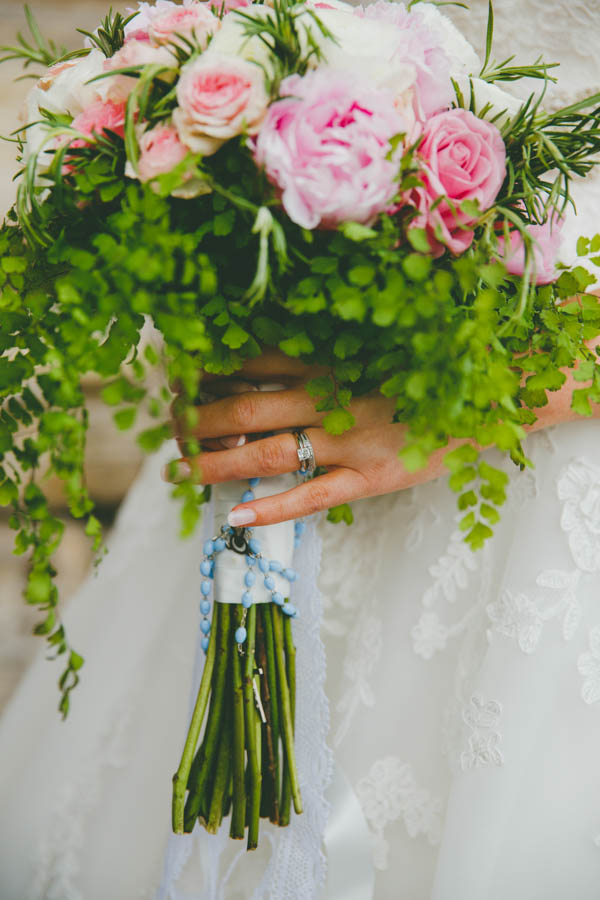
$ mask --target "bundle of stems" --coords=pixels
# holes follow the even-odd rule
[[[217,833],[224,818],[230,815],[230,837],[243,839],[247,833],[247,850],[255,849],[258,845],[259,821],[261,817],[281,826],[289,825],[292,802],[296,814],[302,812],[294,748],[295,684],[295,654],[290,617],[272,602],[256,604],[246,610],[242,605],[217,602],[201,681],[179,768],[173,778],[172,826],[175,833],[191,832],[197,820],[210,833]],[[244,644],[237,644],[233,635],[243,623],[248,631]]]

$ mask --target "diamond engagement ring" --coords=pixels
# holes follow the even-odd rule
[[[316,464],[313,446],[307,435],[304,431],[295,432],[295,436],[297,444],[297,454],[300,465],[300,473],[306,476],[312,476],[316,468]]]

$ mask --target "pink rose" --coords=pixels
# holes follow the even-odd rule
[[[69,147],[74,149],[84,147],[107,130],[117,133],[120,137],[124,137],[125,114],[126,102],[116,103],[110,101],[96,101],[89,106],[81,113],[74,118],[71,124],[74,129],[87,136],[87,139],[79,138],[69,141],[65,136],[55,139],[55,148],[63,147],[67,142]],[[69,164],[69,158],[73,161],[74,157],[67,154],[62,170],[64,175],[74,170],[74,166]]]
[[[149,30],[150,38],[158,44],[175,43],[181,43],[185,47],[185,43],[179,40],[179,36],[190,41],[195,41],[204,49],[207,45],[210,36],[217,31],[220,26],[220,19],[211,12],[208,4],[200,3],[196,3],[188,5],[176,7],[153,16],[150,23]]]
[[[407,130],[405,120],[394,106],[392,94],[385,90],[374,90],[340,72],[322,68],[310,72],[303,77],[296,75],[286,78],[280,86],[283,98],[272,105],[256,140],[255,157],[258,164],[264,166],[269,179],[281,189],[283,208],[293,221],[305,228],[334,227],[341,222],[351,220],[367,224],[387,208],[397,189],[395,179],[398,172],[398,163],[388,159],[391,138]]]
[[[365,7],[360,6],[355,9],[355,15],[369,19],[384,22],[396,31],[396,48],[393,59],[413,64],[416,71],[416,84],[415,88],[416,112],[420,119],[425,119],[450,106],[455,98],[455,93],[451,81],[450,60],[441,42],[439,32],[421,15],[418,7],[408,12],[403,4],[387,2],[384,0],[377,0],[377,2]]]
[[[550,217],[541,225],[529,224],[526,229],[533,240],[533,261],[534,269],[531,273],[537,285],[547,284],[555,281],[558,276],[556,269],[556,263],[561,243],[562,235],[563,220],[555,217]],[[523,276],[525,268],[525,253],[523,239],[519,231],[513,230],[510,234],[509,250],[506,250],[504,237],[499,237],[498,241],[500,254],[509,273],[518,276]]]
[[[180,140],[177,131],[171,124],[160,124],[150,130],[145,132],[139,141],[140,155],[138,163],[138,178],[143,182],[151,180],[162,174],[172,171],[187,155],[189,150]]]
[[[73,128],[92,139],[96,135],[100,136],[107,129],[124,138],[125,112],[126,102],[115,103],[111,101],[96,101],[73,119],[72,124]],[[79,138],[70,143],[70,147],[85,147],[86,141]]]
[[[445,246],[457,255],[464,252],[472,243],[473,231],[469,228],[477,217],[459,209],[465,201],[475,201],[482,213],[494,203],[506,174],[506,151],[501,135],[495,125],[479,118],[469,111],[458,108],[437,114],[425,124],[422,141],[417,151],[422,163],[422,177],[425,185],[412,190],[408,199],[420,212],[411,225],[426,228],[433,252],[441,254]]]
[[[209,50],[184,67],[177,88],[177,100],[179,105],[172,117],[182,141],[195,152],[211,156],[226,140],[243,133],[255,134],[266,112],[269,99],[265,89],[264,74],[260,67],[242,59],[213,52]]]

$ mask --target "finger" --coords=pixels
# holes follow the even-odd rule
[[[203,484],[212,484],[255,477],[268,477],[297,471],[300,466],[296,439],[293,434],[287,433],[259,440],[229,451],[216,451],[188,459],[178,460],[176,469],[170,464],[165,468],[173,475],[167,480],[181,480],[190,477]],[[308,429],[307,434],[313,446],[315,456],[320,466],[336,465],[343,454],[344,438],[330,436],[321,429]]]
[[[258,390],[258,386],[247,380],[223,378],[216,378],[210,382],[209,394],[216,398],[225,397],[237,394],[245,393]]]
[[[246,360],[240,372],[244,376],[254,381],[267,381],[273,377],[291,384],[307,380],[320,374],[327,374],[328,370],[326,367],[309,365],[298,359],[287,356],[280,350],[273,348],[265,348],[259,357]],[[221,376],[204,373],[203,380],[210,381]]]
[[[232,435],[259,433],[304,425],[317,425],[323,416],[316,412],[314,401],[303,388],[273,392],[249,392],[218,400],[197,409],[197,424],[193,427],[192,434],[201,440]]]
[[[249,525],[264,526],[310,515],[336,505],[354,500],[366,495],[368,488],[365,478],[360,472],[345,468],[338,468],[331,472],[313,479],[285,492],[237,506],[229,513],[228,522],[234,527]]]

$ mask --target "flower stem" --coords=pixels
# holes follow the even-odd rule
[[[244,722],[244,705],[240,655],[236,645],[232,653],[233,725],[233,752],[232,765],[233,783],[232,812],[230,834],[232,838],[243,839],[245,832],[246,806],[245,773],[245,745]],[[241,607],[236,607],[236,629],[243,619]]]
[[[206,830],[212,834],[216,834],[221,824],[226,804],[225,798],[226,792],[229,788],[231,777],[231,752],[232,730],[232,713],[231,704],[227,703],[224,716],[224,722],[220,739],[211,800]],[[230,695],[228,689],[225,696]]]
[[[286,657],[286,671],[290,696],[290,703],[292,723],[292,729],[295,729],[296,672],[295,657],[296,651],[293,642],[291,621],[290,617],[284,617],[283,622],[284,641]],[[285,759],[282,782],[281,809],[282,824],[289,825],[291,798],[291,783],[289,763]]]
[[[257,716],[253,687],[255,660],[256,606],[252,606],[248,611],[247,622],[247,637],[245,645],[245,667],[243,684],[246,742],[249,778],[249,792],[248,819],[249,829],[247,850],[256,849],[258,841],[260,810],[261,784],[262,780],[258,761],[256,720]]]
[[[284,614],[278,609],[273,609],[272,619],[273,623],[274,641],[278,680],[280,708],[282,727],[282,736],[290,788],[295,810],[298,815],[302,812],[302,802],[299,789],[294,747],[293,726],[293,716],[287,675],[284,648],[284,628],[282,620]]]
[[[228,604],[216,603],[213,627],[217,632],[216,658],[213,671],[211,701],[204,738],[188,782],[189,794],[185,805],[184,826],[186,832],[191,832],[201,809],[204,792],[218,748],[225,696],[226,680],[231,641],[230,634],[230,608]]]
[[[263,770],[263,802],[260,815],[268,816],[274,824],[279,824],[279,720],[277,698],[276,663],[274,654],[273,635],[271,616],[271,604],[260,604],[257,622],[257,662],[263,673],[260,680],[262,701],[267,721],[264,729],[265,747],[265,764]]]
[[[216,652],[216,627],[210,637],[209,645],[196,701],[178,770],[173,777],[172,816],[172,828],[175,833],[182,834],[184,830],[184,805],[186,789],[194,755],[206,709],[209,696]]]

